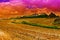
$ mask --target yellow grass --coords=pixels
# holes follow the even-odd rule
[[[42,23],[43,24],[44,23],[46,26],[48,22],[51,23],[49,20],[54,20],[54,19],[45,19],[45,18],[42,18],[40,19],[40,18],[37,18],[38,19],[34,18],[34,19],[16,19],[16,21],[13,20],[0,20],[0,34],[2,33],[2,37],[0,37],[1,40],[60,40],[60,30],[57,29],[57,30],[56,29],[48,29],[48,28],[34,27],[34,26],[30,26],[30,25],[24,25],[24,24],[15,24],[11,22],[14,21],[14,22],[21,22],[21,21],[30,21],[30,22],[34,22],[34,23]],[[46,22],[46,21],[43,21],[43,20],[47,20],[47,23],[46,24],[44,22]],[[35,20],[33,21],[33,20]],[[40,22],[41,21],[41,22]],[[1,36],[1,35],[0,35]]]
[[[20,19],[12,20],[10,21],[18,22],[27,21],[32,23],[36,23],[46,25],[51,26],[55,25],[53,24],[55,19],[56,18],[28,18],[24,19]]]

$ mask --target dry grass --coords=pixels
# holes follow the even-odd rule
[[[31,22],[31,23],[38,23],[38,24],[43,24],[43,25],[53,26],[54,25],[53,23],[55,19],[54,18],[26,18],[26,19],[17,19],[17,20],[15,20],[15,22],[22,22],[23,21]],[[13,21],[14,21],[14,20]]]
[[[4,35],[2,37],[0,37],[1,40],[60,40],[60,30],[55,30],[55,29],[48,29],[48,28],[34,27],[34,26],[30,26],[30,25],[24,25],[24,24],[14,24],[14,23],[11,23],[12,21],[14,21],[14,20],[0,20],[0,28],[1,30],[0,31],[4,33]],[[38,23],[41,23],[39,21],[46,20],[44,17],[43,19],[38,18],[38,19],[19,19],[19,20],[17,19],[15,20],[15,22],[21,22],[25,20],[25,21],[30,21],[31,22],[37,23],[37,20],[39,20]],[[54,19],[47,19],[49,21],[49,20],[54,20]],[[44,24],[47,25],[47,24],[44,23],[44,22],[46,22],[46,21],[43,21]],[[51,23],[50,21],[49,23]],[[7,36],[5,36],[6,34]],[[34,20],[34,21],[33,21]],[[41,22],[42,23],[42,22]]]

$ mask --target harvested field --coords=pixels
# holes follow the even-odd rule
[[[14,20],[13,19],[9,19],[9,20],[6,19],[6,20],[0,20],[0,35],[1,37],[0,37],[1,40],[60,40],[60,29],[49,29],[49,28],[43,28],[43,27],[31,26],[31,25],[22,24],[21,23],[20,24],[18,22],[24,21],[25,20],[25,21],[30,21],[30,22],[33,22],[36,23],[37,21],[36,20],[42,21],[42,23],[46,21],[42,21],[42,20],[46,20],[46,19],[35,19],[35,20],[34,19],[14,19]],[[16,23],[12,23],[13,21],[15,22],[17,22],[17,24]],[[46,26],[48,22],[46,24],[44,23]],[[51,20],[54,20],[54,19],[51,19]],[[37,22],[40,23],[40,22]],[[1,35],[2,32],[2,35]],[[50,20],[50,19],[49,19]],[[14,20],[15,20],[15,21]],[[34,21],[33,20],[34,20]],[[50,22],[49,22],[50,23]],[[50,25],[50,24],[49,24]]]

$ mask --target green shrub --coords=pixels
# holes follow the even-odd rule
[[[56,29],[60,29],[60,28],[59,28],[56,26],[47,26],[40,24],[33,23],[24,21],[23,21],[20,23],[25,24],[33,26],[37,26],[47,28]]]

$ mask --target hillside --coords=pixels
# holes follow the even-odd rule
[[[60,28],[59,30],[57,29],[58,30],[54,29],[43,28],[41,27],[33,26],[22,24],[18,24],[12,23],[11,24],[12,20],[0,20],[0,39],[3,40],[1,39],[6,40],[60,40]],[[27,19],[31,21],[33,20],[31,19]],[[23,19],[19,20],[22,21],[23,21]],[[42,20],[43,20],[43,19],[42,18]],[[51,18],[51,20],[52,20],[52,19]],[[14,21],[14,20],[13,19],[13,21]],[[17,21],[18,21],[18,20],[17,19]],[[37,21],[37,20],[36,19],[36,21]],[[4,34],[1,34],[2,33]]]

